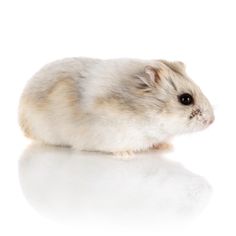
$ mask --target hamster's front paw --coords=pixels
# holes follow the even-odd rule
[[[152,149],[154,149],[160,151],[169,151],[173,150],[173,145],[170,143],[165,142],[161,142],[161,143],[154,144],[152,145]]]
[[[127,160],[133,159],[135,154],[134,153],[133,151],[122,151],[120,152],[115,152],[113,153],[114,157],[114,158],[118,159]]]

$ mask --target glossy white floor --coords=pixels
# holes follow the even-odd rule
[[[132,1],[121,1],[114,3],[107,1],[92,2],[88,1],[61,1],[55,5],[54,1],[42,1],[35,3],[31,1],[10,1],[1,6],[0,22],[2,31],[0,60],[1,68],[1,114],[0,197],[0,235],[157,235],[235,235],[236,199],[235,183],[236,175],[235,168],[236,164],[235,137],[236,126],[234,81],[236,77],[234,60],[236,53],[234,28],[236,20],[232,1],[205,1],[201,2],[181,1],[177,3],[173,1],[143,1],[134,6]],[[170,153],[160,153],[154,152],[139,154],[136,159],[128,161],[117,160],[101,154],[77,152],[64,148],[36,145],[24,138],[17,124],[17,106],[19,97],[27,79],[45,63],[62,57],[81,56],[108,57],[130,57],[180,59],[186,62],[189,73],[210,99],[215,109],[216,120],[210,128],[202,132],[176,138],[173,142],[175,149]]]

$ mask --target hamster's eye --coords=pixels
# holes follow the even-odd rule
[[[179,101],[182,105],[186,105],[186,106],[190,105],[194,103],[194,99],[193,98],[190,94],[186,93],[182,94],[178,96]]]

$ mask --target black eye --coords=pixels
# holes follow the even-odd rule
[[[194,99],[193,98],[190,94],[186,93],[179,95],[178,98],[180,103],[184,105],[190,105],[194,103]]]

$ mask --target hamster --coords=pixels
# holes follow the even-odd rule
[[[211,104],[199,88],[189,77],[186,73],[185,66],[182,62],[177,61],[171,62],[163,60],[115,59],[106,60],[85,58],[68,58],[51,63],[42,68],[27,84],[20,99],[19,110],[19,123],[26,136],[47,144],[69,146],[80,150],[91,151],[98,151],[110,153],[129,153],[161,147],[167,140],[176,135],[206,129],[214,120],[214,114]]]

